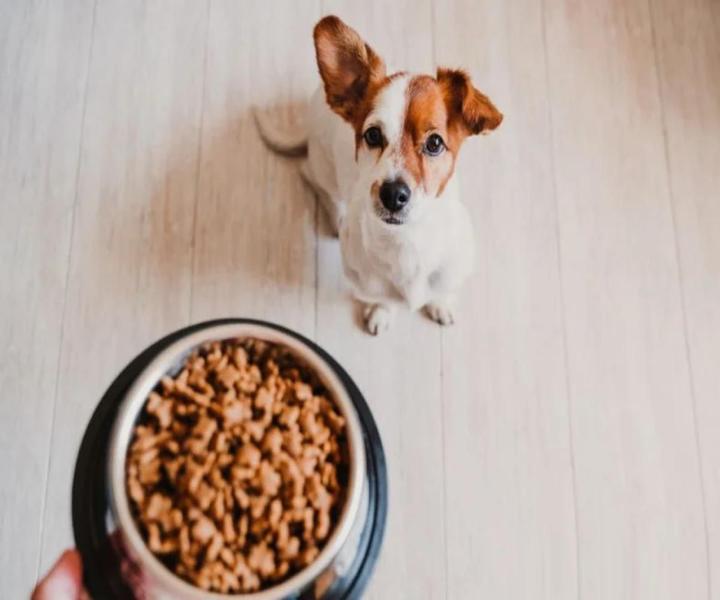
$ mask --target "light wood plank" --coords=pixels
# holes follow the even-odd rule
[[[418,314],[402,313],[390,332],[377,339],[363,332],[353,316],[354,309],[344,286],[337,240],[321,237],[319,251],[317,340],[346,367],[362,389],[378,423],[388,460],[390,503],[384,547],[366,597],[381,600],[389,598],[444,598],[446,594],[443,469],[440,330]],[[336,14],[356,29],[386,61],[391,69],[427,72],[432,65],[431,8],[429,2],[325,2],[323,12]]]
[[[462,298],[462,308],[456,325],[443,331],[443,397],[448,539],[448,598],[570,599],[577,596],[576,539],[572,464],[564,351],[562,303],[558,263],[555,198],[553,192],[551,142],[544,58],[541,4],[534,0],[507,2],[456,0],[451,3],[436,3],[435,47],[438,65],[467,68],[477,86],[488,94],[506,116],[501,127],[486,138],[470,138],[462,148],[458,171],[464,200],[471,212],[476,232],[477,267]]]
[[[720,270],[720,103],[720,3],[704,0],[696,0],[679,3],[663,0],[653,0],[651,4],[656,40],[666,136],[666,145],[680,263],[695,405],[695,416],[703,473],[709,554],[708,567],[713,598],[720,598],[720,402]]]
[[[299,177],[296,162],[274,155],[264,147],[257,133],[250,109],[254,103],[264,110],[275,108],[274,113],[279,120],[289,120],[296,115],[297,107],[313,89],[315,72],[310,31],[319,14],[319,5],[308,4],[298,11],[293,2],[213,2],[209,32],[201,165],[195,234],[195,257],[193,287],[193,320],[222,316],[259,317],[279,322],[312,336],[315,322],[315,199]]]
[[[70,492],[75,456],[86,424],[101,395],[120,369],[149,342],[187,322],[190,309],[191,245],[201,109],[207,4],[196,2],[123,2],[99,3],[97,8],[81,159],[75,233],[72,244],[67,307],[50,467],[42,558],[44,569],[55,559],[62,548],[71,544]]]
[[[4,483],[0,492],[0,578],[5,598],[26,598],[37,573],[54,397],[56,389],[59,349],[74,201],[87,63],[92,27],[93,1],[84,1],[64,7],[52,2],[0,3],[0,215],[0,384],[3,396],[0,405],[0,477]]]
[[[703,513],[693,421],[690,380],[686,358],[678,273],[663,148],[660,107],[648,7],[645,1],[582,4],[571,1],[545,3],[545,10],[564,297],[578,509],[580,594],[584,598],[703,598],[707,596]]]

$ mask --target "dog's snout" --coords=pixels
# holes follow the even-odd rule
[[[411,191],[405,182],[401,179],[397,179],[393,181],[386,180],[381,186],[379,192],[380,199],[384,207],[391,212],[397,212],[403,209],[410,199]]]

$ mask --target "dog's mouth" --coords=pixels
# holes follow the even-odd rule
[[[375,204],[375,210],[376,216],[385,224],[395,226],[397,226],[405,224],[407,220],[407,216],[406,211],[396,212],[394,213],[389,211],[380,204]]]

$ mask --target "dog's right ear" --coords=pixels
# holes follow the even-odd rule
[[[384,79],[386,71],[384,62],[362,39],[355,30],[349,27],[336,16],[327,16],[318,22],[314,29],[314,39],[318,68],[324,84],[327,102],[331,108],[343,118],[352,123],[358,119],[361,106],[372,85],[378,83]]]
[[[437,72],[437,80],[443,91],[450,119],[460,124],[466,135],[486,134],[498,127],[503,119],[503,115],[486,96],[473,86],[469,76],[463,70],[439,68]]]

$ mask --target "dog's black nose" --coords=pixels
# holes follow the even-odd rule
[[[410,201],[411,191],[405,182],[400,179],[392,181],[386,181],[380,186],[379,195],[383,206],[389,211],[394,213],[399,211]]]

